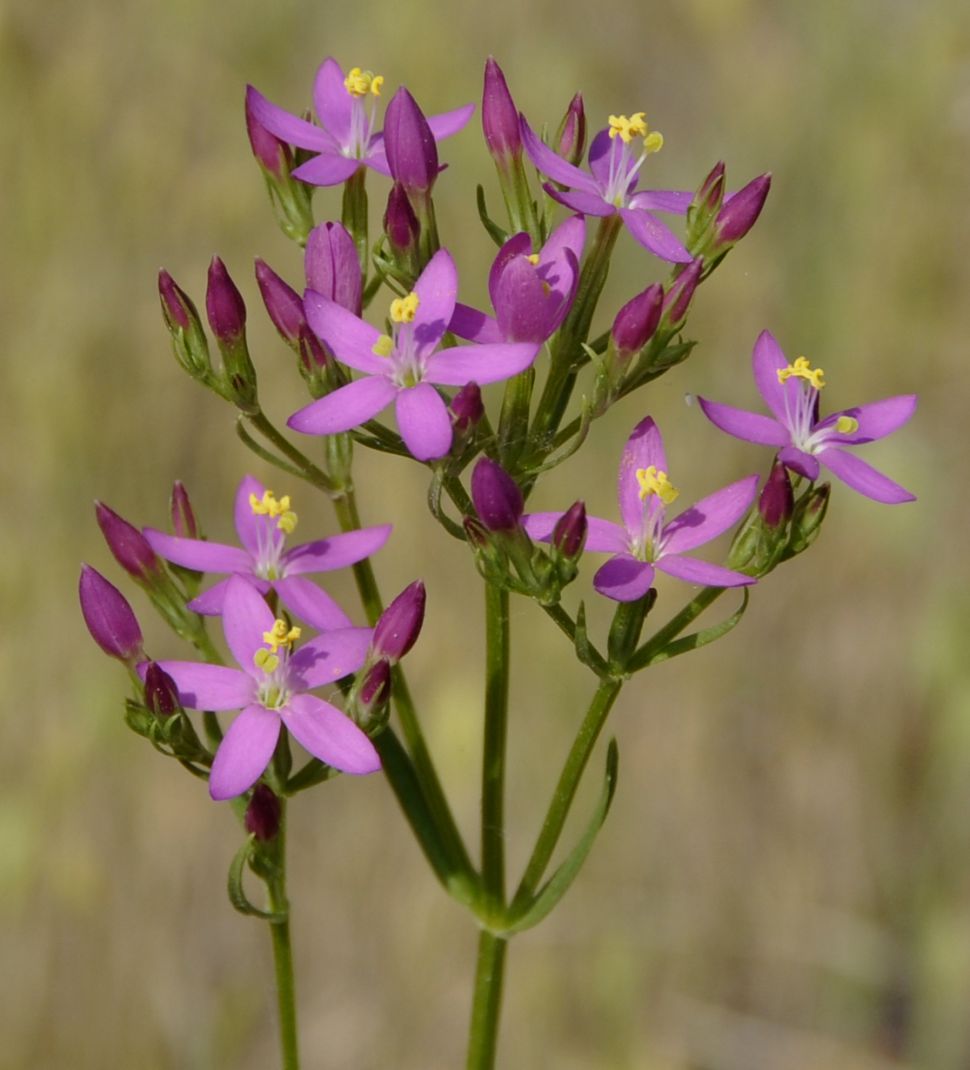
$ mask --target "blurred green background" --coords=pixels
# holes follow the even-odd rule
[[[0,753],[0,1067],[254,1069],[277,1064],[268,939],[262,925],[232,912],[223,885],[239,833],[229,810],[122,725],[123,673],[89,642],[74,594],[81,559],[122,583],[93,522],[95,496],[138,523],[164,524],[171,480],[184,479],[211,537],[229,539],[233,488],[246,471],[268,476],[232,435],[233,413],[178,371],[159,316],[154,277],[161,263],[200,300],[209,256],[220,252],[250,302],[251,339],[270,413],[281,419],[305,398],[290,358],[262,314],[250,267],[257,254],[298,285],[301,258],[276,229],[241,121],[246,81],[293,111],[307,105],[315,66],[328,54],[406,83],[429,113],[479,98],[483,59],[494,52],[532,122],[556,124],[572,92],[582,89],[594,130],[608,113],[642,110],[668,140],[649,166],[658,186],[693,187],[717,158],[727,159],[731,186],[771,169],[775,184],[759,226],[702,289],[690,327],[701,343],[692,360],[595,427],[586,450],[549,479],[536,504],[550,509],[583,495],[594,513],[611,516],[617,455],[632,425],[650,411],[664,430],[678,485],[695,497],[767,464],[766,451],[718,436],[683,399],[693,391],[753,407],[748,353],[762,327],[826,369],[831,407],[917,390],[922,402],[911,426],[865,455],[919,495],[917,505],[885,508],[838,487],[819,543],[756,590],[745,622],[723,643],[639,677],[623,694],[610,723],[622,750],[619,794],[587,868],[556,914],[511,947],[500,1062],[510,1068],[693,1070],[965,1068],[970,1064],[970,605],[967,563],[970,21],[963,2],[718,0],[579,3],[337,4],[9,0],[0,8],[4,370],[2,594],[8,617],[0,664],[7,686]],[[292,806],[292,890],[304,1065],[338,1070],[429,1069],[461,1066],[475,944],[472,922],[434,885],[382,779],[335,781]],[[427,631],[410,659],[410,676],[463,825],[474,834],[480,737],[480,590],[468,556],[428,519],[420,467],[359,458],[364,522],[394,521],[397,534],[375,564],[386,593],[421,575],[430,589]],[[509,845],[512,870],[523,860],[591,682],[538,609],[517,600]],[[498,196],[477,119],[441,153],[451,165],[437,187],[441,231],[459,261],[465,300],[480,300],[490,249],[474,222],[474,182]],[[623,238],[606,295],[611,309],[662,274],[657,262]],[[335,530],[326,504],[276,478],[270,485],[295,494],[303,532]],[[158,657],[180,654],[137,591],[130,593]],[[337,193],[320,192],[318,218],[337,215]],[[658,614],[676,608],[683,593],[664,586]],[[589,566],[567,601],[588,592]],[[371,181],[375,222],[383,183]],[[349,579],[332,586],[351,605]]]

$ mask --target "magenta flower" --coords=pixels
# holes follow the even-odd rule
[[[663,139],[657,131],[649,132],[641,112],[629,117],[611,115],[609,127],[600,131],[592,141],[588,154],[590,175],[568,162],[541,141],[530,128],[524,116],[520,116],[523,143],[535,167],[553,181],[570,188],[564,192],[549,183],[544,187],[550,196],[573,211],[586,215],[607,216],[618,213],[635,240],[662,259],[673,262],[688,263],[693,258],[672,231],[653,214],[655,210],[684,214],[694,198],[691,192],[663,191],[635,191],[639,172],[648,155],[661,147]]]
[[[702,412],[721,430],[745,440],[778,448],[782,464],[813,482],[818,478],[821,464],[842,481],[865,496],[884,503],[893,504],[916,500],[913,494],[843,448],[863,444],[888,436],[909,420],[916,408],[916,395],[901,395],[837,412],[819,420],[819,392],[825,386],[823,369],[812,367],[804,356],[790,364],[772,334],[763,330],[753,349],[754,380],[773,416],[759,415],[699,397]]]
[[[639,422],[626,444],[619,471],[618,496],[623,525],[590,516],[585,549],[614,555],[595,573],[594,586],[601,594],[618,601],[634,601],[644,596],[653,584],[656,569],[691,583],[720,587],[732,587],[754,583],[752,578],[726,568],[685,556],[686,552],[702,546],[727,530],[743,516],[755,498],[758,476],[746,477],[708,496],[667,522],[666,509],[680,493],[670,484],[661,434],[651,417]],[[533,539],[549,541],[561,513],[539,513],[523,517],[523,526]]]
[[[282,723],[310,754],[342,772],[363,775],[381,768],[375,748],[363,731],[335,706],[307,692],[333,682],[356,671],[364,662],[371,636],[370,628],[352,628],[329,632],[292,651],[301,631],[277,620],[257,590],[244,578],[234,575],[225,586],[223,621],[226,641],[240,669],[196,662],[164,661],[157,663],[175,682],[183,707],[216,712],[242,710],[228,729],[214,757],[210,777],[210,795],[218,802],[244,793],[258,780],[273,756]]]
[[[538,253],[533,253],[531,239],[527,233],[516,234],[502,246],[490,270],[488,287],[496,318],[459,303],[456,305],[449,329],[460,338],[483,343],[508,342],[545,342],[560,325],[572,304],[579,281],[579,266],[585,238],[585,224],[582,216],[573,216],[558,226]]]
[[[252,86],[247,87],[247,111],[268,131],[285,142],[318,154],[292,172],[294,177],[312,185],[327,186],[340,184],[349,178],[362,166],[367,166],[386,176],[390,175],[383,135],[374,131],[377,99],[380,94],[384,78],[354,67],[345,77],[338,63],[332,58],[327,58],[318,70],[314,83],[313,98],[319,126],[287,112],[270,102]],[[469,121],[475,106],[470,105],[428,118],[427,122],[436,141],[458,132]]]
[[[340,361],[366,375],[305,406],[288,419],[288,426],[306,434],[332,434],[347,431],[374,417],[394,401],[398,425],[404,442],[414,457],[423,462],[447,455],[452,441],[452,425],[447,406],[434,386],[463,386],[472,381],[483,384],[504,380],[524,370],[535,360],[537,344],[491,344],[437,350],[453,315],[458,275],[448,251],[440,249],[428,263],[411,293],[390,303],[393,337],[385,335],[328,298],[309,290],[304,305],[310,326]]]
[[[241,547],[196,539],[182,538],[149,528],[143,533],[151,547],[167,561],[202,572],[229,573],[245,577],[262,595],[274,589],[284,605],[295,615],[319,631],[350,628],[352,621],[327,593],[307,578],[304,574],[341,569],[362,560],[382,548],[392,530],[390,524],[366,528],[287,548],[286,540],[297,524],[297,514],[291,510],[288,495],[277,500],[257,479],[246,475],[236,492],[234,516]],[[232,579],[220,581],[189,603],[189,608],[204,615],[224,614],[224,600]]]

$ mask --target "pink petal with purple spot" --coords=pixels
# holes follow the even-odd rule
[[[462,339],[478,343],[501,343],[503,339],[497,321],[492,317],[471,307],[457,302],[448,328],[451,333]]]
[[[816,430],[829,427],[834,428],[841,416],[855,419],[859,425],[857,431],[842,434],[835,431],[826,439],[826,443],[839,444],[862,444],[886,437],[905,424],[915,412],[917,400],[916,395],[905,395],[893,397],[842,411],[834,414],[819,423]]]
[[[373,636],[373,628],[348,628],[330,631],[301,646],[290,659],[290,669],[294,676],[295,690],[309,690],[329,684],[354,673],[363,665]]]
[[[398,394],[398,389],[387,377],[374,375],[353,382],[315,401],[292,415],[286,423],[290,428],[308,434],[331,434],[348,431],[373,418],[391,403]]]
[[[313,695],[294,695],[287,706],[280,711],[283,721],[296,740],[313,756],[342,772],[359,775],[375,772],[380,769],[380,760],[372,743],[362,730],[335,707]]]
[[[493,308],[496,307],[497,285],[509,263],[516,257],[528,256],[532,254],[532,239],[527,233],[521,232],[512,236],[502,245],[491,266],[488,281],[488,289]]]
[[[185,708],[218,712],[240,709],[255,698],[255,686],[250,676],[238,669],[196,662],[170,661],[160,661],[159,665],[175,682],[182,703]]]
[[[319,540],[294,547],[283,555],[282,562],[286,575],[335,570],[354,564],[374,554],[385,545],[392,529],[392,525],[379,525],[335,535]]]
[[[235,576],[228,581],[224,600],[222,622],[227,643],[233,656],[243,670],[260,683],[263,678],[262,670],[256,667],[253,661],[254,654],[265,646],[262,633],[272,630],[276,618],[265,600],[251,584],[241,577]]]
[[[374,354],[373,347],[381,336],[381,332],[355,315],[346,308],[316,291],[308,290],[304,296],[304,308],[308,324],[332,351],[341,362],[357,370],[373,375],[383,375],[389,367],[387,358]]]
[[[146,528],[143,533],[150,546],[162,557],[173,563],[202,572],[213,572],[220,573],[252,570],[253,562],[250,554],[240,548],[218,543],[172,536],[151,528]]]
[[[458,283],[457,273],[454,262],[447,250],[442,249],[435,253],[415,283],[414,289],[419,301],[413,324],[416,341],[421,354],[431,350],[439,343],[451,320],[454,309]]]
[[[275,581],[274,586],[282,602],[295,617],[319,631],[327,631],[351,627],[353,623],[351,619],[331,596],[310,580],[300,576],[291,576]]]
[[[407,448],[416,459],[426,461],[439,458],[448,453],[452,439],[452,428],[447,408],[441,397],[430,383],[420,383],[414,387],[402,390],[397,394],[396,415],[399,430]]]
[[[757,492],[758,476],[754,475],[738,481],[702,499],[680,514],[664,528],[662,540],[664,554],[677,554],[696,548],[710,541],[734,525],[747,512]]]
[[[532,365],[540,347],[533,343],[509,343],[465,346],[442,350],[432,355],[426,363],[425,377],[428,382],[448,386],[463,386],[471,380],[481,385],[508,379]]]
[[[899,504],[917,499],[915,495],[859,458],[841,449],[831,448],[819,452],[818,459],[838,478],[849,486],[865,496],[884,504]]]
[[[638,560],[627,554],[618,554],[601,566],[594,576],[594,587],[600,593],[616,601],[625,602],[637,601],[647,593],[652,585],[654,577],[654,569],[652,565]]]
[[[250,788],[263,773],[272,757],[280,733],[280,716],[262,706],[254,704],[245,708],[229,727],[214,757],[210,775],[209,788],[211,797],[218,802],[239,795]]]
[[[787,428],[771,417],[739,409],[732,406],[707,400],[698,396],[698,402],[705,416],[718,428],[735,437],[763,445],[779,448],[791,443],[791,435]]]

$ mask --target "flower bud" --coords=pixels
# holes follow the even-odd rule
[[[266,310],[277,331],[286,343],[295,348],[298,344],[299,333],[305,322],[302,299],[299,294],[278,275],[261,259],[257,258],[255,262],[255,275]]]
[[[735,243],[745,236],[754,224],[761,212],[770,188],[771,178],[770,173],[755,178],[730,198],[717,215],[715,226],[715,245],[718,250]]]
[[[163,720],[180,711],[182,707],[179,693],[174,681],[156,662],[150,661],[145,671],[144,684],[144,697],[146,707],[154,713],[158,719]]]
[[[814,487],[800,498],[794,508],[788,553],[792,555],[802,552],[817,538],[826,513],[830,497],[831,487],[827,482]]]
[[[185,487],[181,481],[176,480],[173,485],[170,501],[170,512],[172,532],[180,538],[199,539],[199,529],[189,497]]]
[[[556,153],[575,166],[579,166],[582,161],[586,137],[586,117],[581,93],[575,93],[558,128],[553,144]]]
[[[703,261],[697,257],[676,278],[665,293],[662,312],[665,325],[673,330],[685,321],[695,291],[699,282],[703,268]]]
[[[366,730],[371,730],[385,722],[391,691],[391,664],[386,658],[381,658],[366,670],[360,683],[355,689],[351,703],[353,716],[356,722]]]
[[[380,658],[385,658],[393,665],[410,650],[419,635],[424,618],[426,595],[423,582],[415,581],[396,597],[383,612],[375,627],[371,645],[372,651]]]
[[[208,272],[206,299],[207,316],[211,329],[221,345],[232,345],[244,334],[246,319],[246,309],[241,295],[228,273],[221,259],[216,255],[211,261]]]
[[[247,93],[245,105],[245,117],[248,136],[254,157],[265,171],[275,179],[280,180],[288,176],[293,161],[290,148],[273,134],[256,118],[251,106],[251,95]]]
[[[91,636],[107,655],[132,664],[142,656],[143,637],[133,610],[120,591],[94,569],[85,564],[82,568],[79,583],[79,596],[83,617]]]
[[[484,407],[479,385],[474,382],[469,382],[459,390],[450,403],[450,408],[453,426],[457,433],[463,433],[477,425],[484,415]]]
[[[570,508],[556,523],[552,533],[551,542],[553,546],[561,555],[569,560],[573,560],[579,557],[584,546],[588,530],[588,523],[584,501],[577,501]]]
[[[691,205],[692,209],[705,217],[715,214],[719,211],[723,203],[725,176],[725,166],[723,161],[718,161],[714,166],[696,192]]]
[[[482,122],[485,139],[490,153],[498,166],[502,167],[512,158],[521,156],[522,145],[518,113],[508,88],[503,72],[495,60],[490,55],[485,66],[482,106]]]
[[[510,475],[495,461],[483,456],[476,463],[471,479],[471,495],[478,516],[487,529],[494,532],[508,532],[517,530],[524,508],[522,492]]]
[[[409,195],[430,193],[438,174],[439,166],[436,142],[425,116],[408,90],[402,86],[397,91],[388,105],[385,116],[384,137],[388,165],[394,180],[402,185]]]
[[[189,297],[174,281],[168,271],[161,269],[157,279],[163,317],[172,337],[175,356],[184,369],[195,377],[205,375],[211,368],[208,345],[198,311]]]
[[[652,285],[625,304],[616,315],[611,332],[614,345],[621,358],[627,357],[641,349],[655,332],[659,324],[664,303],[663,287],[658,283]]]
[[[390,191],[383,220],[384,229],[392,251],[399,260],[408,256],[416,250],[420,233],[420,225],[403,186],[395,181]]]
[[[254,788],[245,813],[244,822],[246,830],[258,840],[265,842],[275,839],[279,831],[282,811],[280,800],[266,784],[258,783]]]
[[[109,549],[116,560],[134,579],[144,584],[150,584],[162,574],[163,566],[161,561],[140,531],[104,504],[96,501],[96,518]]]
[[[463,526],[468,544],[472,550],[484,552],[491,547],[488,530],[477,518],[466,516],[463,520]]]
[[[328,222],[314,227],[307,240],[305,255],[305,270],[308,288],[335,302],[355,315],[360,316],[362,304],[362,289],[361,268],[353,238],[342,224],[335,222]]]
[[[794,505],[793,489],[788,472],[783,463],[776,459],[759,497],[758,510],[762,520],[768,530],[777,530],[784,527],[792,517]]]

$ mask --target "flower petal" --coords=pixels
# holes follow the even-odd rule
[[[691,191],[645,190],[635,193],[628,201],[629,207],[663,211],[684,216],[692,202],[694,195]]]
[[[230,577],[217,583],[203,592],[187,603],[188,608],[197,613],[204,615],[222,615],[226,590],[228,586]],[[236,573],[235,575],[243,575],[250,584],[264,596],[272,589],[270,583],[257,577],[247,574]]]
[[[272,518],[255,514],[250,504],[250,494],[261,500],[266,488],[261,482],[251,475],[245,475],[238,486],[234,500],[234,523],[239,540],[255,561],[259,554],[276,522]]]
[[[332,683],[355,672],[363,665],[372,639],[373,629],[349,627],[330,631],[301,646],[292,656],[289,663],[295,690],[309,690]]]
[[[333,153],[339,152],[339,147],[331,136],[325,131],[314,125],[287,112],[273,104],[252,86],[247,86],[247,104],[250,112],[258,122],[278,138],[287,143],[318,152]]]
[[[315,77],[313,92],[314,107],[321,124],[341,146],[349,146],[353,103],[352,99],[344,84],[344,75],[338,63],[332,57],[328,57],[320,66]]]
[[[541,276],[537,266],[524,257],[518,257],[510,261],[497,282],[493,299],[501,335],[507,342],[530,342],[538,345],[545,341],[555,330],[557,315],[565,300],[565,293],[556,291]],[[567,284],[572,287],[573,275]]]
[[[787,446],[779,451],[778,458],[782,464],[811,481],[815,481],[819,474],[819,463],[816,457],[794,446]]]
[[[253,700],[255,693],[254,682],[247,674],[238,669],[196,662],[172,661],[160,661],[159,665],[175,682],[183,706],[189,709],[205,710],[217,712],[240,709]]]
[[[300,409],[287,420],[287,427],[308,434],[332,434],[350,430],[375,416],[390,404],[398,393],[398,388],[385,376],[372,375],[352,382]]]
[[[280,732],[280,717],[257,703],[245,708],[229,727],[215,755],[210,774],[209,789],[211,797],[217,801],[233,798],[250,788],[262,774],[271,760]]]
[[[662,438],[653,418],[647,417],[635,427],[624,448],[618,475],[618,499],[622,520],[627,531],[634,540],[643,536],[646,508],[640,496],[640,486],[635,474],[639,470],[653,466],[659,471],[668,472]],[[652,497],[653,502],[659,502],[658,498]]]
[[[872,403],[848,409],[833,414],[817,425],[815,431],[835,426],[841,417],[852,418],[858,422],[858,428],[854,432],[842,434],[834,430],[826,438],[826,444],[861,444],[880,439],[889,435],[907,422],[915,412],[917,400],[916,395],[902,395],[888,398]]]
[[[779,448],[790,444],[791,436],[787,428],[771,417],[739,409],[729,405],[714,402],[698,396],[698,403],[705,416],[718,428],[735,437],[763,445]]]
[[[540,251],[538,264],[540,268],[554,264],[561,270],[567,266],[572,266],[565,254],[568,249],[577,263],[581,261],[585,242],[586,225],[582,215],[576,215],[568,218],[555,228]]]
[[[334,154],[323,152],[300,165],[292,171],[293,177],[308,184],[321,187],[327,187],[341,184],[351,177],[362,165],[362,161]]]
[[[610,521],[595,517],[587,517],[588,530],[584,549],[591,552],[623,553],[627,551],[628,541],[626,533],[622,527]],[[555,512],[528,514],[522,518],[522,524],[529,536],[535,541],[549,542],[555,526],[564,514]]]
[[[611,138],[609,128],[603,128],[596,133],[591,142],[588,152],[588,159],[590,170],[597,182],[600,189],[606,189],[610,184],[611,175],[617,175],[619,167],[623,164],[625,145],[622,139],[617,137]],[[627,155],[627,167],[629,167],[631,160]]]
[[[150,546],[162,557],[171,562],[197,571],[219,573],[252,571],[253,562],[249,553],[237,547],[208,541],[173,536],[151,528],[145,528],[143,533]]]
[[[631,235],[642,245],[663,260],[676,263],[690,263],[693,258],[676,235],[662,222],[645,209],[621,208],[620,213]]]
[[[436,141],[449,137],[460,131],[467,124],[475,110],[475,105],[472,103],[450,111],[427,117],[427,122]]]
[[[260,681],[264,678],[262,671],[254,665],[253,655],[264,646],[263,633],[272,630],[276,618],[262,596],[251,584],[241,577],[233,576],[227,585],[223,606],[222,622],[226,640],[232,654],[244,672]]]
[[[355,315],[346,308],[316,291],[308,290],[304,296],[304,308],[308,324],[341,362],[359,371],[374,375],[383,375],[389,367],[387,359],[380,357],[372,351],[382,333]]]
[[[405,444],[416,459],[424,461],[440,458],[449,452],[452,440],[452,428],[447,408],[441,397],[430,383],[424,382],[413,387],[401,390],[397,395],[396,412],[398,427]]]
[[[755,579],[738,572],[700,560],[674,554],[660,558],[656,563],[657,569],[689,583],[717,587],[735,587],[753,584]]]
[[[752,364],[755,381],[764,401],[781,425],[787,428],[791,426],[792,414],[798,411],[803,380],[793,376],[788,378],[784,384],[779,382],[778,371],[788,367],[789,362],[775,338],[769,331],[763,330],[759,336],[753,349]]]
[[[327,631],[351,627],[353,623],[351,619],[329,594],[311,581],[301,576],[291,576],[275,581],[274,587],[283,603],[292,614],[319,631]]]
[[[483,312],[461,303],[456,303],[449,327],[450,332],[462,339],[478,343],[501,343],[503,339],[497,321],[492,317]]]
[[[296,740],[313,756],[344,773],[362,775],[380,770],[380,760],[372,742],[360,728],[337,708],[314,696],[305,694],[293,696],[287,706],[280,711],[283,721]]]
[[[457,273],[453,259],[445,249],[440,249],[431,259],[415,283],[414,289],[419,301],[413,324],[415,340],[420,353],[428,352],[439,343],[451,320],[454,309],[458,283]]]
[[[563,191],[546,182],[542,187],[547,194],[559,203],[584,216],[589,215],[600,217],[612,215],[618,210],[611,204],[604,200],[600,193],[574,190],[570,191]]]
[[[654,567],[649,563],[640,561],[627,554],[617,554],[600,567],[594,577],[594,587],[600,593],[616,601],[625,602],[637,601],[647,593],[652,585],[654,577]]]
[[[524,146],[535,168],[549,178],[571,188],[592,194],[598,194],[598,186],[594,178],[566,161],[547,146],[534,134],[524,116],[520,115],[520,126]]]
[[[915,500],[916,496],[859,458],[839,448],[829,448],[818,452],[818,458],[836,477],[863,495],[876,501],[888,504],[897,504]]]
[[[289,576],[310,572],[331,571],[352,565],[374,554],[386,544],[392,529],[392,525],[379,525],[351,531],[294,547],[284,554],[282,560],[285,574]]]
[[[738,481],[702,499],[676,517],[665,527],[662,537],[663,555],[675,554],[696,548],[710,541],[735,524],[747,511],[754,499],[759,479],[756,474]]]
[[[384,142],[382,135],[373,135],[363,161],[366,165],[385,177],[392,177],[390,167],[387,160]]]
[[[462,386],[471,381],[483,385],[507,379],[531,366],[540,348],[536,343],[508,343],[464,346],[442,350],[432,355],[426,362],[425,378],[428,382],[448,386]]]

